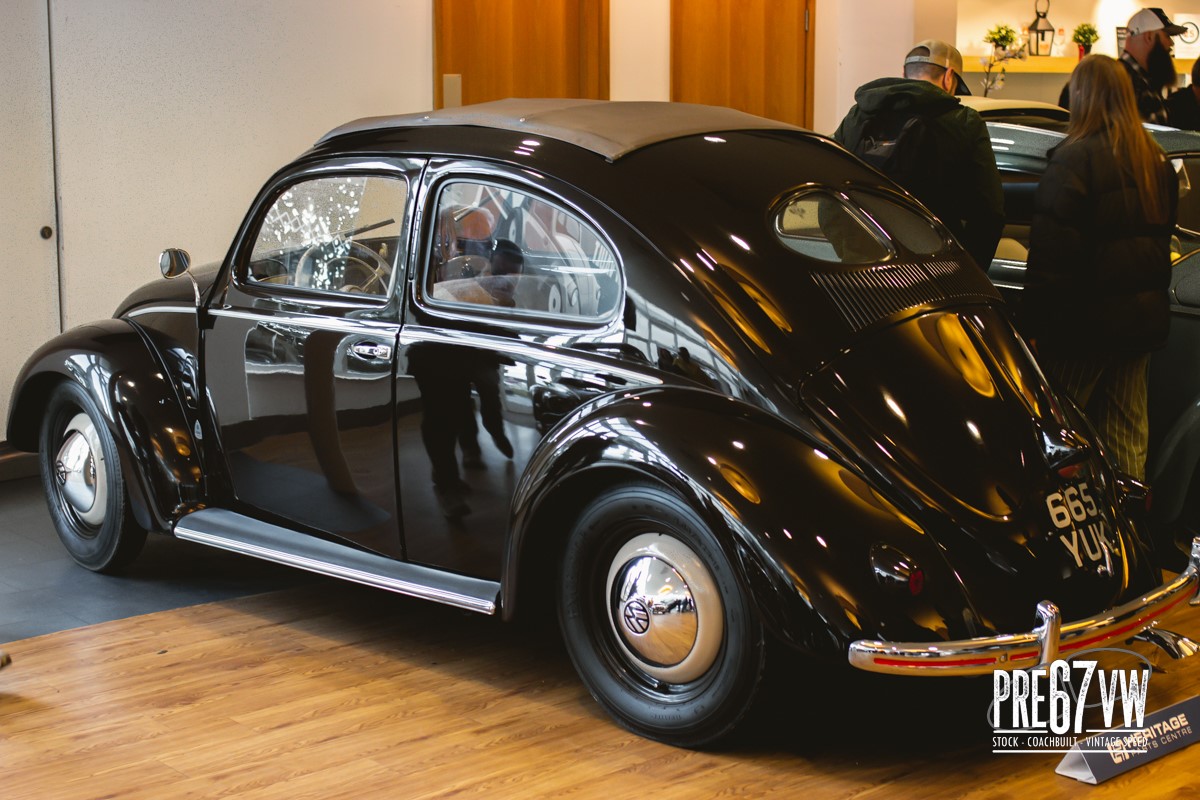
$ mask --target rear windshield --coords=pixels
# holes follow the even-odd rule
[[[858,190],[843,193],[822,189],[811,189],[794,194],[780,205],[774,216],[774,231],[779,240],[792,251],[819,261],[856,265],[883,262],[900,254],[926,256],[942,253],[947,247],[947,235],[934,220],[914,206],[881,194]]]

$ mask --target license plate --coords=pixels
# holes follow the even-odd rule
[[[1111,567],[1111,558],[1109,554],[1109,525],[1101,513],[1089,482],[1081,481],[1070,484],[1059,491],[1048,494],[1045,501],[1052,527],[1052,535],[1055,535],[1079,568],[1087,564],[1101,563]]]

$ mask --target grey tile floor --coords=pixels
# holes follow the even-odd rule
[[[140,557],[120,575],[98,575],[76,565],[61,546],[51,523],[40,481],[36,477],[0,481],[0,646],[23,639],[59,631],[168,609],[304,585],[317,587],[330,580],[305,572],[163,536],[150,535]]]

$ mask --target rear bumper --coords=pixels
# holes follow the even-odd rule
[[[1060,620],[1057,607],[1048,600],[1038,604],[1037,612],[1043,623],[1029,632],[953,641],[903,643],[863,640],[851,643],[848,661],[856,668],[874,672],[909,675],[963,675],[988,674],[997,669],[1016,670],[1031,668],[1089,649],[1126,641],[1158,623],[1161,617],[1185,602],[1200,606],[1200,536],[1193,540],[1188,567],[1175,578],[1141,597],[1093,617],[1064,624]]]

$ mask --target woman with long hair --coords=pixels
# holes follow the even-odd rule
[[[1172,262],[1170,248],[1178,202],[1178,178],[1162,151],[1142,126],[1129,76],[1119,62],[1104,55],[1089,55],[1079,62],[1070,79],[1070,122],[1065,140],[1054,149],[1038,190],[1030,239],[1029,262],[1030,292],[1026,325],[1047,376],[1071,396],[1095,424],[1117,468],[1144,481],[1148,438],[1147,381],[1150,352],[1164,344],[1169,324],[1168,289]]]

